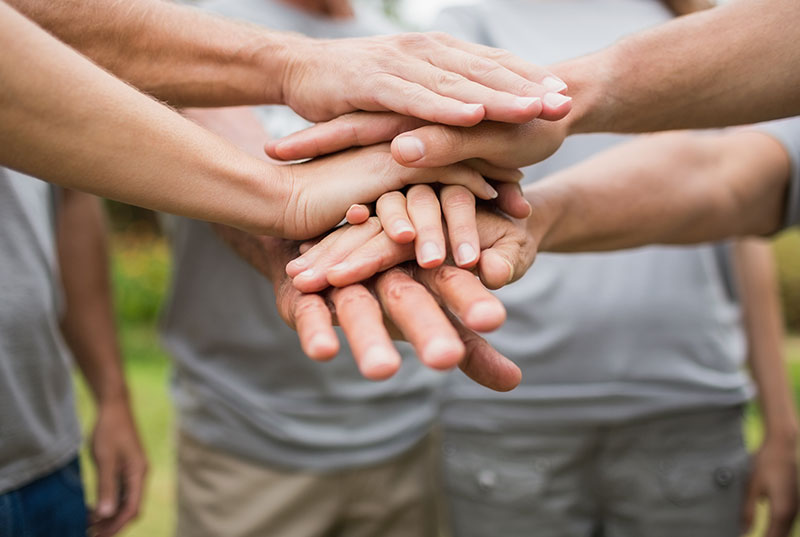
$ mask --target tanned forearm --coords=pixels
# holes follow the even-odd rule
[[[62,323],[62,332],[97,401],[127,400],[127,394],[123,374],[112,305],[106,225],[100,200],[92,195],[64,189],[58,211],[58,231],[57,238],[59,263],[65,296],[66,308]]]
[[[58,41],[8,6],[0,2],[0,89],[0,163],[53,183],[150,208],[223,223],[265,233],[278,232],[271,227],[281,218],[286,206],[285,183],[279,180],[276,168],[250,156],[113,77]]]
[[[525,194],[534,209],[528,223],[532,236],[540,238],[540,250],[561,251],[609,250],[641,246],[652,243],[695,243],[742,235],[765,235],[779,229],[789,174],[789,161],[783,147],[771,137],[760,133],[742,132],[718,135],[702,135],[687,133],[668,133],[644,137],[610,150],[526,188]]]
[[[287,50],[294,41],[304,39],[298,35],[271,31],[255,26],[228,20],[205,13],[191,7],[178,5],[162,0],[111,1],[107,0],[67,0],[56,2],[44,0],[9,0],[8,3],[63,41],[88,56],[97,63],[138,88],[176,106],[215,106],[283,102],[282,82]]]
[[[675,129],[716,127],[751,123],[800,114],[800,48],[796,44],[800,22],[800,4],[795,0],[736,0],[718,8],[682,17],[650,30],[635,34],[600,52],[554,66],[553,70],[568,83],[574,102],[573,109],[567,119],[572,133],[589,132],[646,132]]]
[[[780,307],[775,260],[769,243],[754,238],[737,241],[734,258],[743,309],[743,318],[748,340],[748,362],[751,373],[758,389],[758,397],[765,425],[765,434],[771,440],[792,443],[796,441],[798,430],[797,412],[789,387],[783,351],[783,324]]]

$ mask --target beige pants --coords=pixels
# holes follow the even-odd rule
[[[178,508],[177,537],[435,537],[437,533],[436,477],[434,448],[430,437],[399,457],[386,462],[357,469],[320,473],[273,468],[217,451],[201,444],[184,434],[179,437],[178,464]]]

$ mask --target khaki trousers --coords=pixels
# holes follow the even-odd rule
[[[323,473],[274,468],[214,450],[183,434],[179,438],[178,461],[178,508],[177,537],[435,537],[437,533],[437,494],[434,445],[429,437],[407,452],[389,461],[361,468]]]

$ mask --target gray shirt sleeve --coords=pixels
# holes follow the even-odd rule
[[[783,224],[784,228],[800,225],[800,116],[755,125],[755,130],[762,132],[771,136],[783,145],[788,155],[790,162],[790,175],[786,197]]]

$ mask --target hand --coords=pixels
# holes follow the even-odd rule
[[[789,537],[798,507],[798,482],[797,445],[794,439],[788,442],[781,442],[767,438],[754,457],[743,513],[745,532],[749,531],[752,525],[758,500],[767,499],[769,503],[769,524],[764,537]]]
[[[97,474],[97,504],[91,514],[93,534],[98,537],[110,537],[118,532],[138,515],[141,502],[147,467],[146,457],[142,448],[128,401],[101,402],[98,407],[98,414],[91,441],[91,451]]]
[[[562,100],[555,107],[551,96],[566,89],[566,84],[547,70],[524,61],[505,51],[464,42],[442,33],[425,33],[332,40],[319,40],[297,37],[286,46],[288,57],[282,79],[283,102],[310,121],[325,121],[355,110],[392,111],[438,123],[463,126],[474,125],[484,119],[520,123],[536,118],[559,119],[569,111],[569,103]]]
[[[392,140],[392,154],[399,164],[411,167],[429,167],[464,162],[484,175],[495,176],[499,170],[520,168],[539,162],[553,154],[562,144],[569,131],[568,121],[548,122],[536,120],[519,125],[512,125],[494,122],[484,122],[472,128],[451,127],[389,113],[375,114],[360,112],[345,115],[278,140],[271,140],[264,147],[270,157],[283,160],[296,160],[339,151],[350,147],[374,144]]]
[[[415,258],[415,250],[412,244],[395,242],[382,228],[378,218],[373,217],[363,224],[342,227],[324,238],[286,266],[286,273],[293,278],[293,285],[303,292],[316,292],[330,285],[341,287],[364,280],[391,267]],[[490,208],[480,207],[475,216],[479,242],[480,258],[476,268],[481,281],[490,289],[496,289],[514,281],[523,275],[534,261],[541,235],[547,226],[529,226],[534,215],[525,221],[511,219]],[[459,244],[460,238],[451,239],[451,243]]]
[[[335,319],[342,326],[360,370],[366,378],[378,380],[390,377],[399,369],[401,359],[391,341],[391,336],[401,337],[411,342],[421,360],[429,367],[444,370],[458,365],[464,373],[477,382],[497,391],[507,391],[518,385],[521,375],[519,368],[488,345],[486,341],[471,330],[495,330],[505,319],[505,310],[496,298],[485,290],[469,272],[450,266],[427,270],[407,266],[392,268],[369,282],[327,290],[322,294],[303,294],[294,287],[288,275],[274,280],[278,311],[287,323],[297,330],[302,348],[309,357],[316,360],[331,359],[338,351],[340,345],[332,328]]]
[[[497,191],[489,185],[480,174],[466,166],[456,164],[436,169],[412,169],[401,166],[395,162],[390,153],[388,143],[354,150],[300,164],[275,167],[283,176],[284,187],[289,193],[286,207],[274,227],[281,230],[284,237],[304,239],[316,236],[329,230],[340,222],[353,203],[371,203],[387,192],[398,190],[409,184],[426,183],[460,184],[466,187],[477,197],[483,199],[492,199],[498,196]]]

